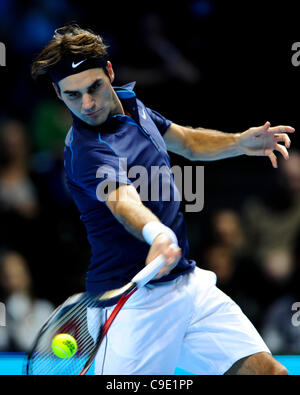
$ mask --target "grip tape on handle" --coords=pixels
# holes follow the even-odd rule
[[[165,264],[165,260],[163,256],[161,255],[160,255],[142,269],[132,280],[132,282],[136,283],[138,287],[139,288],[143,286],[153,279],[160,270]]]

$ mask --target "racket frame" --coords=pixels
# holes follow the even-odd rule
[[[101,327],[98,334],[94,347],[84,366],[81,370],[78,375],[85,375],[90,368],[102,342],[117,315],[127,301],[138,289],[142,287],[154,278],[161,268],[165,265],[164,256],[160,255],[143,268],[132,280],[132,281],[121,288],[105,292],[97,297],[92,297],[85,293],[76,294],[70,297],[61,305],[57,307],[41,328],[38,334],[31,350],[28,354],[26,364],[26,375],[30,375],[30,362],[40,339],[60,310],[62,316],[64,306],[69,310],[77,303],[85,298],[87,300],[94,300],[96,305],[99,304],[103,307],[108,300],[110,301],[110,305],[114,305],[113,301],[115,298],[116,302],[115,306],[109,317]]]

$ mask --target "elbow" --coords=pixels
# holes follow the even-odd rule
[[[111,196],[106,202],[107,205],[113,215],[118,218],[123,216],[126,211],[127,209],[128,211],[127,203],[126,205],[125,201],[113,199]]]
[[[195,151],[191,145],[186,142],[182,148],[182,153],[181,153],[183,157],[191,161],[195,161],[197,160],[197,156]]]
[[[127,205],[123,204],[126,202],[120,201],[114,201],[116,202],[112,202],[111,207],[112,207],[111,210],[114,216],[118,218],[120,218],[124,216],[124,212],[125,214],[127,209],[128,211],[128,209]]]
[[[184,155],[183,156],[187,159],[191,161],[198,161],[205,160],[209,160],[208,158],[204,157],[204,155],[199,152],[197,152],[192,148],[188,146],[187,146],[184,151]]]
[[[191,161],[213,161],[218,159],[218,157],[212,153],[211,154],[207,153],[197,152],[193,150],[189,150],[186,157],[188,159]]]
[[[112,208],[112,212],[114,216],[120,219],[128,217],[128,213],[131,212],[137,212],[143,205],[141,201],[137,201],[131,200],[130,199],[126,201],[124,200],[113,202]]]

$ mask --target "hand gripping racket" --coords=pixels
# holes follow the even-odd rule
[[[137,290],[152,280],[165,264],[164,258],[160,255],[146,266],[127,284],[123,288],[108,291],[98,297],[92,296],[87,293],[76,294],[70,297],[53,312],[41,329],[28,356],[25,366],[25,375],[85,375],[91,367],[97,352],[112,323],[125,303]],[[52,341],[55,336],[61,333],[67,333],[73,336],[77,343],[77,352],[71,358],[60,358],[55,355],[52,350]],[[104,322],[105,307],[110,306],[116,304],[109,318]],[[93,312],[97,319],[89,319],[90,312]]]

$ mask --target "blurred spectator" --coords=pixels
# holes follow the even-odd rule
[[[240,257],[242,256],[244,237],[244,231],[243,231],[238,213],[232,209],[223,208],[212,214],[208,219],[208,231],[205,236],[205,244],[201,247],[204,251],[204,264],[217,274],[219,284],[223,286],[230,282],[236,270],[236,266]]]
[[[252,322],[255,326],[259,326],[263,311],[260,304],[259,295],[259,290],[262,286],[262,277],[260,272],[250,259],[246,257],[241,258],[236,255],[233,249],[221,243],[213,243],[205,248],[201,261],[201,268],[215,272],[217,276],[217,286],[237,303],[246,315]]]
[[[254,254],[259,261],[264,256],[265,252],[278,247],[288,250],[292,248],[295,236],[300,224],[300,152],[295,150],[290,153],[290,158],[288,162],[280,158],[278,173],[272,185],[268,185],[267,196],[264,198],[250,198],[245,202],[243,210],[243,218],[245,229],[247,232],[247,247],[249,254]]]
[[[58,100],[54,98],[54,100],[47,100],[43,101],[36,106],[32,114],[31,131],[34,149],[37,153],[48,153],[55,157],[63,157],[63,151],[65,139],[68,130],[72,124],[72,119],[68,110]]]
[[[294,274],[294,261],[291,254],[291,251],[278,246],[277,248],[270,248],[269,250],[265,250],[259,262],[258,262],[261,275],[261,280],[260,285],[256,286],[256,290],[259,303],[263,313],[261,325],[264,320],[265,311],[277,300],[285,295],[290,289]]]
[[[286,161],[282,159],[281,162],[280,172],[281,174],[280,180],[281,188],[287,189],[286,190],[290,196],[291,202],[294,202],[300,198],[300,153],[297,149],[290,152],[290,160]]]
[[[246,249],[247,242],[246,237],[247,233],[242,221],[239,213],[232,209],[221,209],[211,216],[209,223],[206,245],[203,249],[202,259],[199,260],[204,267],[215,272],[218,278],[217,283],[218,287],[236,301],[245,313],[255,325],[259,329],[264,317],[265,309],[277,298],[284,294],[289,286],[293,270],[293,266],[289,250],[281,248],[265,250],[263,255],[257,255],[254,246],[252,252]]]
[[[36,217],[39,212],[39,204],[37,192],[30,178],[29,171],[29,162],[30,158],[28,137],[24,126],[21,122],[11,119],[3,122],[0,127],[0,186],[0,205],[2,211],[15,211],[19,216],[30,219]]]
[[[37,290],[40,295],[49,296],[54,303],[60,302],[70,294],[79,291],[84,288],[84,276],[88,265],[90,250],[86,239],[84,226],[80,222],[79,216],[65,184],[63,153],[62,130],[67,124],[62,114],[56,128],[60,132],[51,139],[40,138],[39,151],[33,156],[31,148],[31,142],[24,124],[16,119],[5,119],[0,124],[0,248],[7,248],[20,251],[26,257],[30,263],[33,278],[37,285]],[[62,277],[68,278],[67,284],[53,292],[50,272],[59,269]],[[55,124],[43,119],[40,132],[45,132],[44,123]],[[45,279],[42,284],[37,281],[42,275]],[[47,110],[45,115],[39,115],[45,117],[49,116]]]
[[[0,247],[7,248],[17,249],[25,254],[28,258],[32,258],[41,237],[41,233],[39,229],[41,209],[38,188],[30,169],[30,143],[25,125],[21,122],[15,119],[6,119],[1,122],[0,127],[0,235]]]
[[[34,281],[45,276],[43,284],[38,283],[38,292],[46,294],[52,286],[49,278],[50,271],[61,266],[61,259],[68,254],[60,252],[65,248],[73,252],[72,243],[76,245],[76,241],[60,242],[61,234],[56,228],[63,223],[67,228],[72,230],[71,234],[77,231],[75,226],[70,226],[66,220],[70,214],[66,208],[70,201],[66,196],[64,188],[64,179],[62,174],[63,162],[61,157],[59,168],[55,163],[47,171],[43,168],[34,169],[32,165],[32,154],[30,140],[25,126],[22,122],[15,119],[4,119],[0,125],[0,248],[18,250],[29,260]],[[67,258],[61,273],[67,266]],[[68,294],[68,288],[64,291]]]
[[[265,184],[266,194],[259,197],[246,199],[242,212],[242,219],[245,231],[245,253],[253,258],[259,268],[262,275],[262,286],[257,288],[257,294],[261,308],[266,310],[272,304],[287,293],[294,276],[294,260],[292,256],[292,251],[300,224],[300,154],[296,149],[290,153],[290,158],[288,162],[280,158],[278,169],[273,179],[266,179]]]
[[[297,326],[293,321],[293,315],[295,312],[292,308],[295,303],[300,302],[300,291],[299,287],[300,277],[300,232],[298,232],[295,242],[292,257],[293,262],[289,285],[284,295],[274,301],[273,302],[265,313],[265,315],[262,326],[261,333],[266,343],[272,352],[278,354],[300,354],[300,329],[297,321]]]
[[[229,291],[232,295],[233,291],[232,286],[232,281],[236,268],[236,261],[234,260],[233,251],[229,248],[224,245],[220,244],[213,244],[206,249],[204,253],[203,266],[207,269],[213,271],[217,275],[217,279],[218,285],[221,289],[225,291],[225,288],[229,288]]]
[[[0,261],[0,286],[3,296],[1,299],[5,304],[6,308],[6,326],[0,328],[0,350],[7,352],[28,352],[40,328],[52,312],[54,308],[50,302],[36,298],[33,293],[33,287],[32,280],[28,265],[23,256],[16,252],[10,251],[3,254]]]
[[[264,256],[261,262],[263,272],[264,272],[267,278],[271,282],[279,289],[289,282],[293,272],[293,265],[294,263],[292,258],[291,251],[286,249],[276,247],[267,251],[265,251]]]
[[[223,244],[232,249],[236,253],[241,251],[243,247],[244,241],[244,231],[243,231],[240,219],[239,214],[233,210],[227,209],[223,209],[214,214],[211,220],[212,233],[212,237],[217,241]]]

